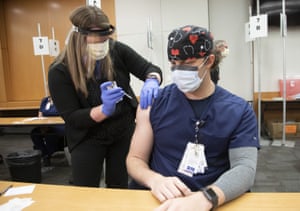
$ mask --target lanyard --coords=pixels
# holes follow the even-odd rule
[[[204,120],[197,120],[195,123],[195,144],[199,144],[200,143],[199,138],[199,134],[200,128],[204,126],[205,122]]]
[[[215,95],[215,93],[212,93],[214,94],[210,96],[209,99],[206,100],[208,101],[203,107],[203,111],[200,116],[201,117],[197,117],[197,115],[195,120],[194,118],[195,123],[194,124],[195,136],[194,134],[195,140],[195,144],[199,144],[200,142],[200,138],[199,140],[200,134],[199,136],[200,132],[200,128],[204,126],[206,122],[204,119],[204,117],[206,114],[210,106],[213,101],[213,99]]]

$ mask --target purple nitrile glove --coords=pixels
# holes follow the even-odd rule
[[[100,85],[101,93],[101,99],[103,103],[102,108],[102,113],[103,113],[107,116],[108,116],[112,115],[115,110],[116,106],[117,103],[122,100],[122,99],[124,95],[124,91],[119,87],[113,85],[115,84],[111,81],[106,81],[108,82],[105,82]]]
[[[151,78],[146,80],[141,91],[140,98],[140,107],[143,109],[147,109],[149,105],[150,106],[152,105],[153,99],[155,99],[157,97],[159,88],[159,83],[157,79]]]

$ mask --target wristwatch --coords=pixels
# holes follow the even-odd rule
[[[212,203],[212,208],[209,210],[211,211],[215,210],[217,208],[218,204],[218,197],[214,190],[211,188],[204,188],[202,189],[201,189],[204,195],[207,199],[208,200]]]

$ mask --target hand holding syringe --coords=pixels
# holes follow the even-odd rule
[[[121,87],[118,87],[115,81],[107,81],[105,82],[104,82],[100,85],[101,95],[102,106],[100,106],[102,113],[107,116],[111,116],[115,112],[116,106],[117,103],[123,100],[124,95],[128,97],[130,99],[132,99],[132,97],[126,93],[124,91]]]
[[[106,88],[111,89],[117,87],[117,85],[116,81],[112,81],[112,86],[109,86]],[[133,99],[133,97],[131,96],[123,90],[125,96],[129,98],[129,99]]]

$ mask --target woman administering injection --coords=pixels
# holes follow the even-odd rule
[[[105,160],[106,186],[112,188],[128,188],[128,177],[125,162],[129,147],[132,134],[135,127],[135,115],[138,102],[130,85],[130,73],[145,82],[140,95],[141,108],[145,109],[150,105],[157,94],[162,78],[160,69],[147,61],[128,46],[110,38],[115,29],[109,22],[108,18],[100,8],[89,6],[82,6],[71,13],[70,20],[74,26],[65,48],[50,67],[48,77],[49,89],[55,105],[59,113],[64,118],[66,134],[69,150],[71,154],[73,181],[74,185],[97,187],[99,186],[104,160]]]

